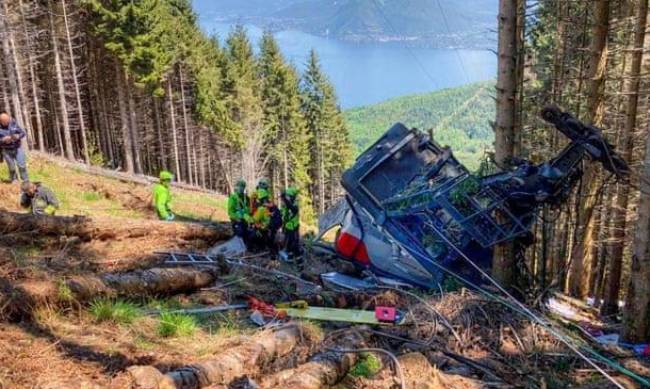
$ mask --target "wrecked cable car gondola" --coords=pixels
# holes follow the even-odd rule
[[[346,192],[345,201],[324,215],[320,222],[321,232],[339,226],[334,245],[337,254],[376,276],[425,288],[437,288],[450,272],[473,281],[479,280],[481,270],[489,272],[494,245],[516,241],[524,245],[532,242],[531,228],[541,205],[547,204],[556,206],[565,202],[583,174],[583,163],[600,162],[607,171],[619,178],[626,178],[629,166],[614,152],[614,147],[605,140],[600,129],[583,123],[553,105],[542,109],[541,116],[569,139],[570,143],[554,158],[540,164],[518,159],[512,161],[512,168],[497,174],[481,177],[471,174],[453,155],[449,148],[442,147],[421,131],[396,124],[358,158],[353,166],[343,174],[342,185]],[[349,277],[336,274],[323,275],[335,283],[345,284],[350,282]]]

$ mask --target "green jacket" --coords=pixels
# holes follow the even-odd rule
[[[20,201],[22,206],[25,208],[30,208],[31,212],[36,215],[54,215],[59,206],[59,202],[54,193],[48,188],[37,183],[37,188],[33,197],[28,195],[27,193],[22,193]]]
[[[299,228],[300,222],[298,205],[297,202],[288,202],[281,208],[283,227],[286,231],[295,231]]]
[[[249,199],[247,195],[234,192],[228,197],[228,213],[230,220],[234,222],[238,222],[243,220],[250,221],[250,216]]]
[[[171,193],[169,187],[164,185],[158,182],[154,187],[153,192],[153,204],[160,219],[163,220],[167,220],[172,213],[170,206],[172,199]]]

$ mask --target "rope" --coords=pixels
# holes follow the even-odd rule
[[[490,368],[480,363],[443,349],[439,350],[445,355],[462,363],[464,363],[478,370],[491,377],[500,381],[504,381],[503,379],[491,371]],[[362,330],[378,336],[379,336],[401,341],[407,343],[414,344],[429,349],[433,349],[434,345],[417,340],[405,338],[400,336],[381,331],[370,329],[372,328],[366,328]]]
[[[592,360],[584,354],[563,335],[557,331],[548,323],[534,313],[525,305],[519,301],[513,296],[476,264],[459,248],[434,226],[432,226],[435,232],[451,247],[484,277],[488,280],[502,293],[509,298],[510,301],[500,298],[496,299],[512,309],[513,305],[509,302],[513,302],[517,308],[514,310],[530,318],[539,324],[595,369],[610,381],[617,387],[621,389],[626,389]],[[615,368],[627,375],[631,373],[632,377],[649,386],[650,382],[626,369],[626,373],[620,365]],[[614,367],[608,360],[591,349],[585,350],[602,361]],[[437,266],[465,283],[459,276],[441,266]],[[478,287],[480,291],[493,298],[498,297]],[[477,287],[472,282],[470,286]]]
[[[416,299],[421,303],[428,309],[441,319],[443,323],[451,332],[458,342],[459,346],[463,346],[464,344],[458,334],[454,329],[451,323],[447,320],[445,316],[443,315],[436,309],[425,300],[419,296],[411,292],[401,289],[395,287],[385,286],[379,286],[379,285],[374,288],[380,289],[384,289],[396,291],[407,295],[412,297]]]

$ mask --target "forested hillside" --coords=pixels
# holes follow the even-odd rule
[[[350,131],[350,136],[358,154],[371,145],[391,126],[399,121],[409,127],[413,127],[432,132],[435,140],[440,144],[451,146],[455,155],[472,169],[476,169],[486,151],[491,150],[494,139],[494,135],[490,123],[494,121],[495,109],[492,96],[494,86],[492,82],[473,84],[457,88],[443,90],[427,94],[400,97],[378,104],[346,111],[345,115]]]
[[[501,284],[539,290],[558,288],[581,300],[591,296],[606,318],[619,313],[619,300],[625,299],[622,337],[630,342],[647,342],[650,336],[650,243],[648,236],[650,217],[650,135],[650,43],[648,19],[648,0],[623,0],[541,1],[529,9],[532,1],[500,0],[499,69],[497,87],[496,146],[496,163],[507,168],[512,156],[518,155],[536,161],[552,158],[564,147],[566,138],[553,128],[543,126],[537,113],[544,104],[553,101],[586,122],[602,128],[606,139],[617,147],[617,152],[629,163],[631,173],[628,179],[617,178],[592,163],[586,164],[579,185],[566,208],[544,208],[536,232],[536,243],[528,250],[525,262],[511,245],[497,251],[493,272]],[[525,17],[532,11],[535,17]]]
[[[305,74],[300,74],[284,60],[273,37],[267,33],[260,42],[250,42],[244,29],[235,27],[222,47],[218,40],[204,35],[198,27],[190,0],[105,1],[101,0],[63,1],[3,0],[0,27],[2,41],[1,74],[5,85],[0,96],[0,106],[12,114],[20,125],[28,130],[28,147],[130,172],[155,175],[161,169],[170,169],[179,181],[226,192],[237,178],[243,177],[251,184],[262,176],[270,177],[276,194],[281,186],[293,184],[301,188],[306,209],[313,200],[321,211],[338,193],[338,176],[349,159],[347,133],[332,86],[321,71],[316,53],[305,59],[309,64]],[[260,54],[256,56],[252,47],[260,44]]]

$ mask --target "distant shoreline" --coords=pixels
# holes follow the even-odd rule
[[[302,23],[289,21],[285,19],[271,20],[267,18],[262,19],[255,17],[245,18],[239,17],[217,17],[206,15],[199,18],[203,20],[202,25],[211,22],[227,24],[237,24],[252,25],[276,33],[286,31],[298,31],[316,36],[335,40],[347,43],[358,44],[397,45],[423,49],[473,50],[482,50],[495,51],[496,35],[492,40],[490,34],[469,33],[464,35],[435,34],[430,36],[416,35],[395,35],[380,33],[369,35],[363,35],[355,33],[337,34],[331,34],[326,31],[320,31],[304,27]]]

